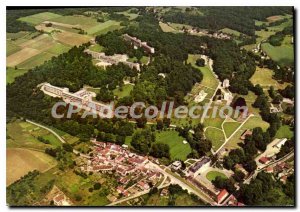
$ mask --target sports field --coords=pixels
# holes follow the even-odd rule
[[[6,185],[9,185],[17,180],[21,177],[28,173],[29,171],[38,170],[42,172],[47,170],[52,167],[54,167],[57,163],[55,159],[48,155],[42,152],[30,150],[29,149],[11,148],[7,148],[6,151],[6,159],[7,157],[6,164]]]
[[[191,151],[191,148],[189,144],[183,144],[184,137],[179,136],[177,131],[163,131],[161,132],[157,132],[156,135],[156,142],[158,143],[162,143],[167,144],[170,148],[170,154],[171,160],[174,160],[179,159],[185,161],[187,156]]]

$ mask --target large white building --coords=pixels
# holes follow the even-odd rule
[[[62,98],[65,103],[69,104],[74,105],[88,111],[98,113],[104,117],[104,116],[108,118],[113,116],[112,110],[111,105],[109,105],[98,102],[92,100],[92,97],[94,97],[97,95],[93,92],[87,91],[86,89],[82,89],[78,91],[75,93],[71,93],[68,88],[62,88],[54,86],[49,83],[44,83],[39,86],[41,86],[41,90],[46,94],[53,97]]]
[[[155,49],[147,44],[147,42],[143,42],[139,39],[135,37],[131,36],[127,34],[124,34],[123,36],[124,40],[125,40],[131,43],[135,48],[139,47],[145,49],[143,50],[149,53],[153,54],[155,53]]]

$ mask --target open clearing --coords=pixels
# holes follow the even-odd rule
[[[44,153],[36,151],[26,149],[12,148],[8,148],[6,151],[7,160],[6,163],[6,185],[9,185],[17,180],[21,177],[28,173],[29,171],[36,170],[43,172],[56,165],[57,162],[52,157],[47,155]]]
[[[223,126],[224,128],[225,133],[227,138],[231,136],[230,135],[240,126],[240,123],[238,122],[225,122]]]
[[[163,32],[176,32],[176,30],[172,28],[172,27],[165,23],[161,22],[159,22],[159,26],[160,26]]]
[[[286,125],[282,125],[278,130],[275,136],[277,138],[287,138],[289,139],[293,137],[294,136],[294,132],[291,130],[290,126]]]
[[[256,67],[256,70],[252,77],[251,76],[250,80],[254,85],[258,84],[262,86],[263,88],[267,89],[271,86],[278,89],[283,89],[289,84],[287,83],[280,84],[277,80],[273,79],[274,72],[271,70],[267,68],[264,68]]]
[[[205,132],[205,137],[210,140],[211,140],[212,144],[212,149],[215,151],[223,144],[225,140],[224,135],[222,130],[214,128],[207,128]]]
[[[170,156],[172,160],[176,160],[179,159],[185,161],[188,154],[191,153],[191,148],[189,144],[183,144],[184,137],[179,136],[177,131],[163,131],[161,132],[157,132],[156,135],[156,143],[162,143],[167,144],[170,148]]]
[[[90,36],[77,34],[75,33],[69,32],[63,31],[65,32],[61,32],[53,34],[53,38],[56,40],[57,40],[62,43],[73,46],[78,46],[89,41],[91,38]]]
[[[113,90],[114,95],[118,97],[118,98],[122,98],[126,96],[129,96],[131,91],[132,91],[134,86],[130,84],[125,84],[127,85],[123,85],[120,91],[120,88],[115,88],[117,89]]]
[[[218,176],[224,179],[227,179],[226,175],[220,172],[216,171],[211,171],[207,173],[206,178],[210,181],[216,180],[214,179]]]
[[[15,80],[15,78],[24,74],[29,70],[25,69],[18,69],[7,67],[6,70],[6,84],[11,83]]]
[[[244,131],[248,129],[252,129],[256,127],[261,127],[265,132],[268,127],[269,127],[269,123],[266,122],[262,120],[263,119],[259,116],[252,116],[254,117],[250,117],[247,121],[233,136],[226,144],[224,147],[224,148],[229,149],[234,149],[239,147],[238,143],[244,142],[240,139],[240,138]]]

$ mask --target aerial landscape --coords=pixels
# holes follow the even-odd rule
[[[191,7],[169,7],[48,7],[30,8],[6,7],[6,201],[8,206],[90,206],[125,207],[144,206],[165,207],[179,206],[204,207],[295,206],[295,88],[294,7]]]

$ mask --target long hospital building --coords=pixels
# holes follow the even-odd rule
[[[109,105],[98,102],[92,100],[92,97],[95,97],[95,93],[85,90],[87,89],[82,89],[74,93],[69,92],[69,88],[62,88],[54,86],[49,83],[44,83],[40,85],[39,85],[44,93],[50,96],[58,98],[62,98],[65,103],[69,104],[74,105],[90,112],[94,112],[102,116],[108,118],[110,118],[114,115],[108,111],[113,111],[113,108]]]

